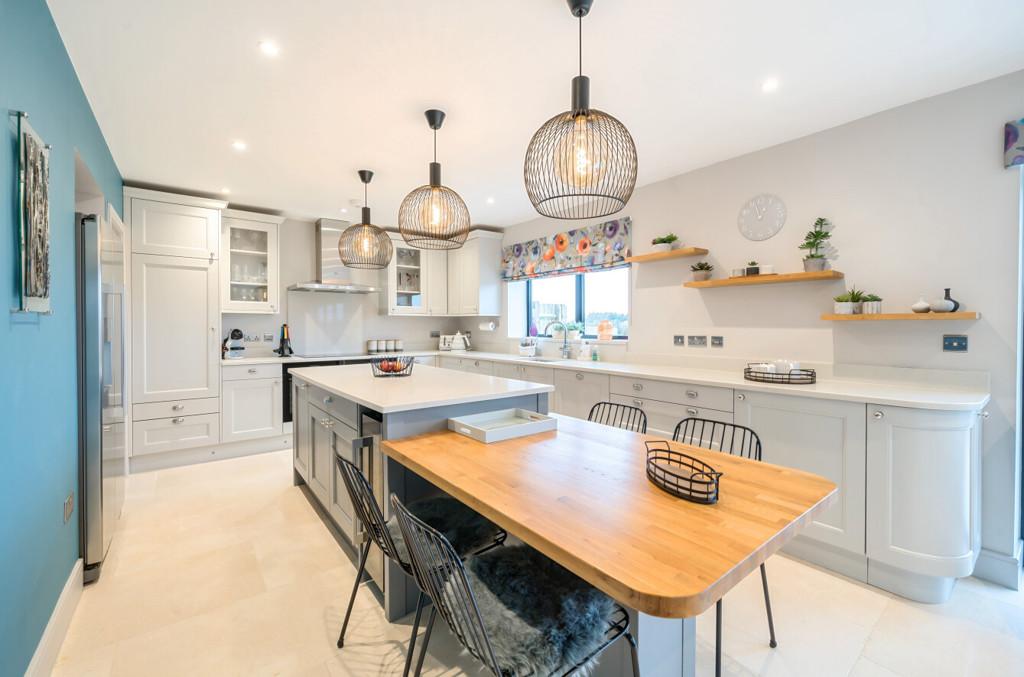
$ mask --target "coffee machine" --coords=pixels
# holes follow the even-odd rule
[[[222,346],[222,359],[240,359],[245,356],[244,335],[240,329],[235,328],[230,331],[228,337],[224,339]]]

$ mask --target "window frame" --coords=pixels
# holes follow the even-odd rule
[[[603,271],[573,272],[575,291],[575,298],[576,318],[566,320],[585,325],[585,291],[584,276],[590,272],[601,272]],[[529,329],[533,323],[532,301],[533,297],[532,285],[535,280],[545,278],[527,278],[525,295],[526,309],[526,330],[525,335],[529,336]],[[629,339],[629,335],[613,335],[612,341],[625,341]],[[597,334],[580,333],[581,338],[597,340]],[[539,326],[536,338],[552,338],[551,334],[541,334]],[[629,300],[630,320],[632,308],[631,297]]]

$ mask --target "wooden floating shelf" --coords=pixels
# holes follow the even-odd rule
[[[845,315],[835,314],[822,314],[820,319],[828,321],[931,321],[954,320],[976,320],[981,318],[980,312],[966,311],[959,312],[937,313],[894,313]]]
[[[679,258],[708,255],[709,251],[708,249],[696,247],[683,247],[665,252],[655,252],[627,257],[625,261],[629,263],[641,263],[658,261]]]
[[[822,271],[774,274],[768,274],[701,281],[692,281],[684,283],[685,288],[707,288],[760,285],[801,282],[839,280],[844,278],[844,273],[833,270]]]

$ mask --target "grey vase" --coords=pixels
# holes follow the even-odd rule
[[[945,288],[944,292],[945,292],[944,300],[952,302],[953,306],[951,312],[956,312],[960,307],[960,303],[954,299],[952,299],[950,294],[951,290],[950,288]]]

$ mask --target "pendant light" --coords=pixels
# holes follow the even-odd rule
[[[571,12],[579,21],[579,75],[572,79],[572,108],[548,120],[534,135],[527,149],[524,166],[524,177],[528,195],[536,210],[544,216],[561,219],[579,219],[603,217],[620,211],[632,196],[637,174],[637,156],[634,141],[625,126],[611,115],[590,107],[589,94],[589,78],[582,74],[582,20],[590,10],[593,0],[567,0]]]
[[[413,190],[404,198],[399,211],[399,230],[408,245],[422,249],[449,250],[461,247],[467,239],[470,227],[470,214],[459,193],[441,184],[441,167],[437,160],[437,131],[442,125],[446,115],[443,111],[433,109],[424,111],[428,124],[434,132],[434,161],[429,164],[429,183]]]
[[[371,212],[367,204],[367,187],[373,176],[373,172],[369,170],[359,170],[358,175],[364,186],[364,205],[362,209],[360,223],[350,226],[344,230],[339,239],[338,246],[339,255],[343,264],[348,267],[362,269],[380,269],[387,268],[392,258],[393,246],[390,238],[383,229],[371,223]]]

